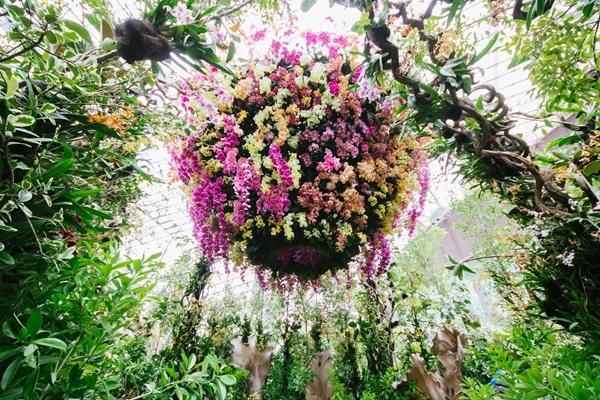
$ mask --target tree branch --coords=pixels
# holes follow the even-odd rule
[[[18,52],[11,55],[8,55],[2,58],[0,58],[0,63],[3,63],[9,60],[17,57],[31,50],[40,45],[44,38],[47,32],[47,24],[44,28],[44,30],[40,35],[37,40],[36,40],[29,45],[24,47],[19,51]]]
[[[240,10],[246,6],[251,4],[252,3],[257,0],[246,0],[241,3],[223,12],[212,17],[207,19],[206,22],[221,19],[228,16],[233,14]]]

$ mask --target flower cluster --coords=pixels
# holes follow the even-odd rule
[[[206,256],[211,260],[220,259],[237,264],[252,264],[276,277],[294,275],[304,278],[315,278],[326,271],[347,268],[352,258],[362,261],[364,273],[371,275],[384,272],[390,261],[390,235],[395,227],[408,225],[417,217],[424,198],[418,194],[427,184],[426,158],[419,143],[408,137],[401,137],[395,126],[395,109],[400,100],[387,97],[380,87],[363,76],[361,67],[346,55],[347,39],[324,33],[308,33],[305,47],[272,41],[269,59],[238,69],[232,77],[213,70],[208,75],[196,74],[182,87],[181,105],[185,112],[185,134],[177,139],[172,151],[174,166],[178,176],[191,190],[191,215],[194,225],[194,234]]]

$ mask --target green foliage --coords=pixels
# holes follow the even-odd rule
[[[557,9],[536,19],[535,23],[529,30],[521,25],[517,25],[515,34],[510,38],[507,48],[513,55],[512,65],[525,62],[525,67],[529,72],[529,77],[534,86],[534,95],[541,100],[545,112],[550,113],[562,112],[571,113],[587,112],[589,119],[598,113],[597,104],[599,103],[600,81],[594,71],[597,67],[597,54],[598,48],[594,49],[597,34],[596,25],[584,24],[580,15],[573,13],[566,13]]]
[[[283,336],[283,342],[280,350],[274,355],[270,372],[263,390],[263,395],[265,400],[305,400],[306,386],[313,379],[314,374],[310,368],[310,362],[317,353],[317,350],[310,345],[307,335],[299,332],[299,326],[293,322],[289,322]]]
[[[546,398],[575,399],[594,399],[600,395],[600,385],[597,379],[600,372],[600,359],[597,355],[597,349],[590,347],[581,347],[577,342],[565,335],[552,330],[553,328],[537,321],[519,321],[509,333],[500,336],[489,342],[479,342],[468,359],[467,370],[472,375],[466,380],[465,399],[484,400],[498,397],[513,400]],[[492,385],[487,384],[493,376],[503,393],[495,393]]]
[[[0,1],[0,12],[8,26],[2,37],[8,51],[0,59],[0,282],[0,372],[0,399],[122,398],[199,399],[205,397],[225,399],[228,387],[236,384],[239,373],[207,352],[199,353],[168,350],[156,356],[147,355],[148,340],[140,323],[140,311],[153,287],[152,279],[161,267],[157,256],[132,260],[119,255],[120,235],[126,227],[124,220],[126,206],[137,198],[140,179],[150,179],[136,164],[137,153],[150,140],[152,112],[140,106],[132,93],[141,94],[154,78],[142,67],[123,69],[121,65],[97,64],[93,29],[100,29],[101,21],[88,15],[86,22],[66,19],[60,2],[39,5],[35,2],[9,3]],[[110,14],[97,1],[89,6],[103,16]],[[203,276],[197,275],[192,291],[203,285]]]
[[[131,399],[171,399],[176,398],[180,400],[208,398],[222,400],[228,399],[228,387],[235,385],[239,377],[228,373],[231,368],[213,355],[205,355],[199,360],[193,352],[189,357],[182,353],[178,362],[171,357],[157,356],[144,361],[134,360],[133,368],[129,368],[128,377],[132,380],[130,384],[135,393],[141,393]]]
[[[417,234],[405,248],[397,253],[394,263],[388,274],[358,285],[351,294],[352,300],[340,300],[339,307],[347,312],[346,318],[341,316],[331,321],[332,327],[326,330],[337,332],[328,338],[335,351],[331,375],[336,399],[413,399],[418,391],[412,383],[406,382],[405,375],[411,367],[409,357],[411,353],[419,354],[432,366],[435,361],[429,351],[432,339],[439,328],[444,324],[478,326],[477,318],[472,317],[463,284],[449,276],[444,268],[444,261],[437,255],[444,235],[443,230],[432,227]]]
[[[43,397],[58,398],[65,396],[77,397],[102,389],[102,385],[109,385],[113,375],[105,368],[110,362],[113,345],[127,339],[124,330],[129,329],[134,322],[141,303],[151,289],[146,282],[147,277],[157,266],[154,256],[145,260],[127,260],[119,262],[112,242],[100,243],[79,241],[79,254],[46,275],[46,281],[33,292],[28,293],[35,299],[35,307],[4,321],[0,341],[3,345],[1,360],[6,367],[1,388],[6,398],[39,398]]]

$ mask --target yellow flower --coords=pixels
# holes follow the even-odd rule
[[[363,244],[367,242],[367,237],[364,233],[360,232],[356,234],[359,239],[361,244]]]
[[[239,114],[239,115],[236,122],[239,124],[243,123],[243,122],[247,117],[248,116],[248,112],[246,110],[242,110]]]
[[[304,213],[297,213],[296,216],[300,227],[302,228],[306,228],[308,225],[308,223],[306,219],[306,214]]]
[[[269,219],[269,223],[271,226],[271,235],[273,236],[277,236],[282,230],[284,224],[284,220],[282,220],[276,221],[272,218]]]
[[[294,236],[295,236],[293,230],[293,214],[289,214],[285,216],[284,220],[285,222],[283,226],[284,234],[285,238],[289,241],[293,240]]]
[[[294,187],[297,188],[300,186],[301,174],[301,166],[296,153],[292,153],[289,158],[288,162],[287,163],[289,166],[291,170],[291,175]]]
[[[443,32],[438,41],[436,45],[436,55],[439,59],[444,61],[449,59],[452,54],[458,46],[458,42],[456,32],[453,30],[448,30]]]
[[[214,159],[210,159],[206,164],[205,168],[209,176],[213,176],[217,173],[222,170],[223,166],[218,160]]]

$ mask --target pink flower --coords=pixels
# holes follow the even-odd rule
[[[217,178],[214,182],[204,173],[200,178],[198,186],[193,190],[190,210],[190,214],[193,225],[193,233],[199,244],[205,256],[212,261],[219,257],[226,258],[229,247],[228,236],[230,228],[226,221],[225,216],[224,207],[227,197],[223,192],[223,182],[222,178]]]
[[[323,161],[318,163],[317,170],[323,172],[331,172],[339,170],[342,164],[339,159],[333,155],[330,149],[326,149],[325,155]]]
[[[225,159],[223,163],[223,173],[227,175],[230,175],[235,172],[235,171],[237,160],[238,149],[237,148],[233,148],[229,150],[228,150],[226,154]]]
[[[283,183],[287,188],[293,186],[293,182],[291,174],[291,170],[289,166],[285,161],[282,155],[281,150],[276,144],[271,144],[269,151],[269,156],[277,171]]]
[[[364,68],[361,66],[359,66],[354,72],[352,76],[351,82],[354,83],[356,83],[362,76],[362,75]]]
[[[266,32],[267,30],[265,27],[264,29],[260,30],[257,31],[250,36],[251,39],[256,42],[263,40],[266,36]]]
[[[408,223],[409,233],[408,231],[409,237],[412,237],[415,231],[417,225],[417,221],[423,212],[426,203],[427,193],[429,187],[430,175],[428,161],[429,160],[427,152],[424,150],[417,150],[413,156],[413,164],[417,174],[417,178],[420,188],[418,196],[417,204],[413,206],[409,213],[409,219]]]
[[[357,95],[362,99],[366,99],[370,101],[374,101],[378,100],[383,91],[380,87],[373,83],[369,79],[363,78],[360,80],[359,87],[357,91]]]
[[[340,87],[339,83],[334,81],[332,81],[328,83],[329,90],[332,95],[337,97],[340,93],[341,88]]]
[[[292,201],[289,200],[287,188],[279,185],[272,185],[268,193],[261,193],[257,202],[257,211],[264,214],[269,213],[280,220],[288,211]]]
[[[236,197],[236,199],[233,204],[233,217],[232,221],[234,225],[239,226],[243,225],[245,221],[248,212],[251,208],[250,198],[253,191],[256,192],[260,187],[261,182],[260,177],[254,167],[248,159],[242,157],[238,160],[237,171],[233,181],[234,190]]]
[[[312,32],[307,32],[305,36],[306,42],[308,46],[314,45],[318,44],[317,43],[318,38],[316,34]]]
[[[325,32],[320,32],[318,35],[318,41],[324,46],[330,43],[331,40],[330,37],[329,33]]]

